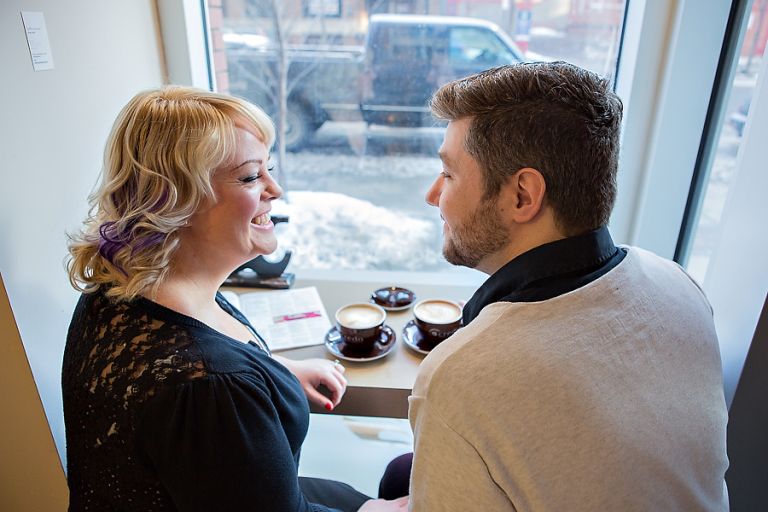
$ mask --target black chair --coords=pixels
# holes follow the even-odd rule
[[[768,511],[768,299],[767,297],[730,407],[727,434],[728,453],[730,464],[725,476],[729,493],[730,507],[732,512]]]

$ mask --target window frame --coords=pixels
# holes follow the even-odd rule
[[[687,266],[692,251],[694,238],[699,225],[699,220],[717,151],[720,140],[724,117],[738,67],[740,53],[747,30],[753,0],[733,0],[731,10],[718,65],[718,69],[696,164],[694,170],[674,259],[683,266]]]
[[[714,319],[719,338],[724,375],[724,386],[726,401],[730,405],[768,290],[768,269],[762,256],[768,252],[768,237],[765,233],[764,220],[768,215],[768,204],[764,197],[764,192],[768,187],[768,175],[765,171],[765,159],[764,142],[768,133],[768,58],[764,58],[760,68],[757,82],[736,160],[737,173],[729,187],[723,211],[720,230],[721,235],[711,257],[702,285],[713,308]]]
[[[693,3],[682,0],[659,2],[631,0],[628,5],[616,90],[625,103],[623,135],[619,170],[617,203],[611,219],[611,231],[616,242],[640,246],[668,258],[673,258],[682,227],[684,214],[700,145],[704,133],[706,117],[716,78],[719,59],[730,11],[730,3],[722,2]]]
[[[207,0],[163,0],[156,2],[165,59],[166,75],[166,83],[191,86],[209,90],[215,90],[215,79],[212,71],[213,65],[211,36],[208,29],[209,10]]]

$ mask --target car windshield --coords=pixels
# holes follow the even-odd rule
[[[450,30],[449,47],[449,53],[452,63],[481,63],[491,66],[505,64],[516,60],[509,49],[504,46],[499,38],[491,32],[480,30],[474,27],[456,27]]]

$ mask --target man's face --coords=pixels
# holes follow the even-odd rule
[[[429,204],[438,207],[444,222],[444,239],[443,254],[447,261],[453,264],[482,269],[484,261],[505,247],[509,242],[509,235],[503,224],[498,209],[498,197],[486,198],[482,172],[476,160],[464,149],[464,142],[471,123],[470,117],[461,120],[451,121],[448,125],[444,140],[439,152],[443,165],[443,169],[427,193],[426,199]]]

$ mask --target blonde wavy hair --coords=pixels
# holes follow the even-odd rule
[[[188,87],[170,86],[142,92],[133,97],[118,115],[106,144],[102,174],[98,186],[89,197],[90,211],[79,233],[69,236],[67,269],[70,281],[76,289],[88,293],[104,288],[107,295],[127,301],[139,295],[153,295],[170,271],[170,263],[179,244],[178,231],[206,200],[215,201],[211,180],[214,170],[224,164],[236,149],[236,124],[252,127],[269,149],[275,138],[274,124],[261,109],[241,99]]]

